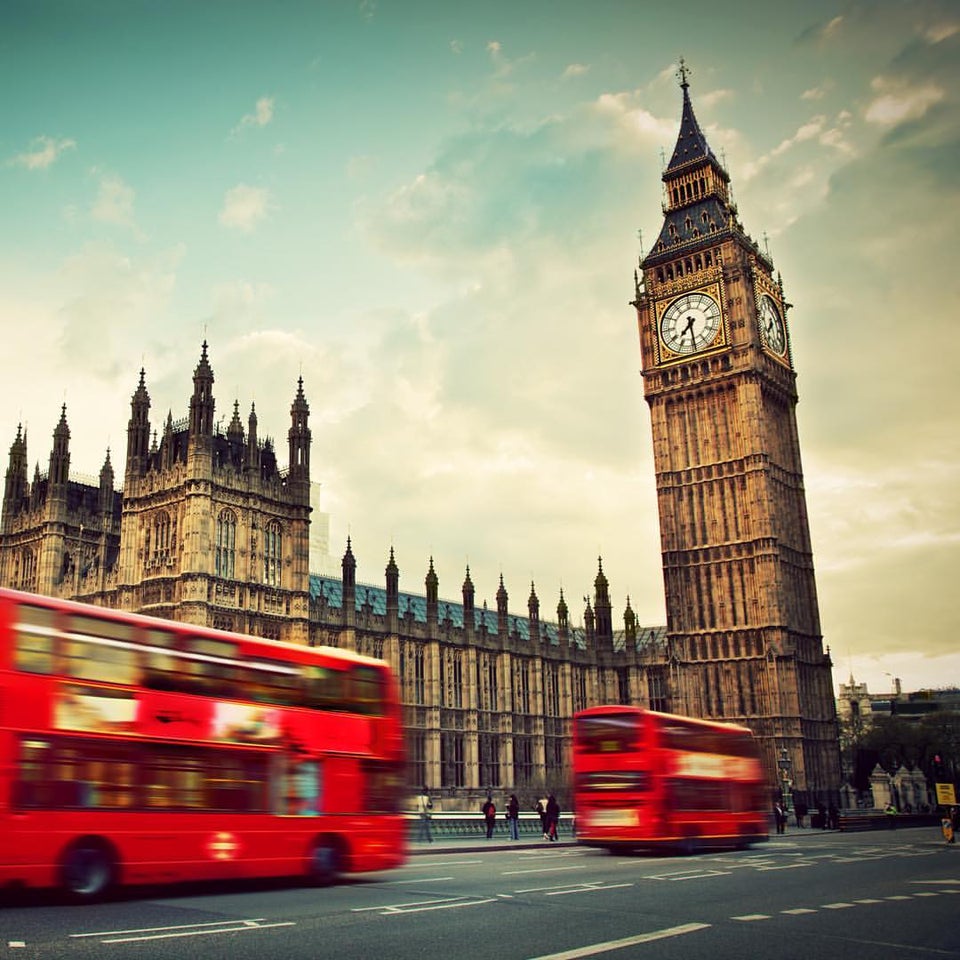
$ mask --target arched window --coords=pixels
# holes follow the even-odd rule
[[[264,533],[264,549],[263,553],[264,567],[264,584],[280,587],[281,583],[282,549],[282,527],[278,521],[273,521],[266,526]]]
[[[150,554],[151,561],[156,565],[169,559],[171,554],[171,523],[169,515],[166,511],[161,510],[154,515],[153,522],[152,552]]]
[[[231,510],[223,510],[217,519],[215,553],[215,575],[220,578],[229,579],[235,579],[236,525],[236,516]]]

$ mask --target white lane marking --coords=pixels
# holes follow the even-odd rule
[[[212,935],[282,927],[295,926],[295,922],[260,923],[254,924],[243,922],[242,926],[226,927],[218,929],[199,929],[137,936],[108,938],[100,941],[105,944],[136,942],[206,935]]]
[[[782,910],[781,913],[789,915],[800,915],[816,913],[816,909],[806,908],[795,908],[791,909]]]
[[[451,881],[456,879],[450,875],[445,877],[427,878],[421,878],[405,880],[399,880],[383,881],[381,885],[404,885],[430,883],[434,882]]]
[[[383,916],[409,914],[439,910],[478,906],[498,902],[496,897],[476,900],[464,900],[461,902],[439,903],[415,907],[401,907],[387,908],[380,914]]]
[[[862,898],[854,901],[855,903],[860,904],[866,905],[871,904],[875,904],[883,902],[882,900],[874,898]]]
[[[729,919],[745,922],[751,922],[761,920],[771,919],[770,915],[760,914],[751,914],[749,915],[734,916]]]
[[[628,888],[635,885],[632,883],[624,883],[620,884],[601,885],[595,884],[586,884],[576,887],[563,890],[558,890],[546,893],[545,896],[551,896],[575,894],[597,891],[598,890],[610,890],[620,888]]]
[[[930,879],[932,880],[911,880],[910,883],[915,884],[940,885],[960,884],[960,879],[950,879],[936,880]]]
[[[888,896],[884,899],[891,901],[906,901],[912,899],[912,896],[908,895],[891,895],[893,896]]]
[[[502,876],[508,876],[541,873],[547,873],[564,871],[581,870],[587,869],[586,865],[580,865],[576,866],[556,867],[548,867],[531,869],[507,871],[503,871]]]
[[[382,916],[388,916],[444,909],[474,906],[497,902],[497,898],[476,899],[463,896],[458,897],[440,898],[422,901],[357,908],[353,908],[351,912],[357,913],[364,912],[378,912]]]
[[[424,905],[462,901],[467,898],[461,896],[460,897],[442,898],[437,898],[425,901],[418,901],[399,904],[382,905],[357,908],[352,908],[350,912],[372,912],[382,910],[397,910],[407,907],[418,907]]]
[[[147,928],[136,928],[69,934],[70,938],[77,939],[145,933],[153,933],[192,929],[218,927],[237,924],[255,925],[264,922],[267,918],[248,918],[186,924],[162,926]]]
[[[815,865],[810,862],[796,862],[787,864],[772,866],[762,866],[757,868],[758,872],[774,871],[808,867]]]
[[[652,874],[646,877],[645,879],[674,881],[702,877],[718,875],[727,875],[727,871],[712,870],[705,867],[698,869],[693,869],[670,873]]]
[[[466,865],[474,865],[481,864],[483,860],[475,860],[453,861],[448,860],[432,862],[415,862],[411,860],[404,865],[405,869],[417,868],[415,869],[444,867]]]
[[[530,960],[575,960],[635,945],[678,936],[709,928],[710,924],[690,923],[679,926],[611,941],[603,942],[548,955],[541,955]]]
[[[928,891],[921,891],[913,895],[916,897],[936,897],[940,895],[938,892]]]
[[[8,948],[25,948],[26,944],[25,941],[8,941]]]
[[[849,902],[835,902],[821,905],[822,909],[835,910],[850,908],[854,907],[854,904]]]

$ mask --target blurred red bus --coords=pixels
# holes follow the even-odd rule
[[[285,644],[0,589],[0,884],[60,886],[79,899],[93,899],[117,884],[302,875],[318,883],[329,883],[340,873],[397,867],[405,857],[402,723],[396,687],[387,663],[338,650]]]
[[[751,732],[744,727],[665,714],[634,707],[613,705],[584,709],[573,716],[576,825],[577,840],[587,845],[616,849],[667,847],[688,853],[705,846],[743,846],[768,839],[768,790],[763,775],[758,746]]]

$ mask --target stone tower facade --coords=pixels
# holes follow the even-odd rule
[[[226,432],[215,426],[214,376],[205,342],[194,375],[188,417],[175,421],[169,413],[158,435],[150,420],[150,399],[143,370],[131,401],[122,492],[117,492],[109,450],[97,486],[70,476],[69,431],[65,407],[54,433],[48,471],[27,482],[27,439],[20,429],[10,450],[0,527],[0,585],[298,643],[309,642],[309,576],[310,450],[309,409],[300,379],[291,408],[288,469],[280,470],[271,439],[259,440],[256,412],[252,407],[245,430],[236,401]]]
[[[840,766],[830,658],[822,643],[795,409],[798,400],[783,286],[770,258],[744,231],[730,193],[730,178],[710,148],[693,113],[686,68],[681,63],[682,115],[678,141],[664,173],[664,224],[635,281],[645,398],[651,413],[667,615],[667,643],[673,681],[670,700],[677,713],[746,723],[763,742],[768,770],[776,770],[799,791],[834,791],[839,785]]]

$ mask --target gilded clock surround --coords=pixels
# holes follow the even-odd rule
[[[726,315],[724,307],[722,286],[719,281],[706,285],[679,285],[674,296],[655,302],[658,355],[658,363],[665,364],[687,360],[693,356],[701,356],[724,348],[728,345]],[[719,313],[719,321],[715,335],[704,345],[695,349],[686,351],[672,348],[666,341],[662,328],[665,316],[675,304],[680,304],[684,297],[702,293],[715,303]]]

